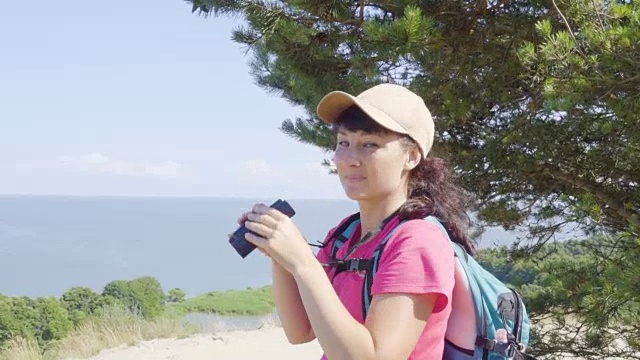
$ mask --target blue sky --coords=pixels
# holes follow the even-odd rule
[[[312,146],[299,143],[277,130],[283,120],[302,115],[302,110],[258,87],[249,74],[249,57],[242,46],[230,40],[232,30],[241,24],[240,19],[202,17],[191,13],[190,5],[181,0],[87,2],[75,0],[52,2],[39,0],[34,2],[0,1],[0,194],[33,194],[261,197],[314,198],[345,198],[338,180],[319,164],[329,155]]]

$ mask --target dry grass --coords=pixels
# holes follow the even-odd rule
[[[202,329],[182,320],[179,315],[174,316],[169,314],[154,320],[147,320],[139,315],[118,307],[106,308],[98,315],[85,321],[63,339],[48,345],[46,349],[42,349],[34,339],[15,338],[10,340],[5,348],[0,350],[0,360],[59,360],[86,359],[96,355],[102,350],[126,346],[135,345],[143,341],[162,338],[184,338],[203,331]],[[281,326],[277,316],[272,314],[263,318],[261,327]],[[228,330],[229,326],[224,319],[220,318],[213,323],[213,333]]]
[[[282,327],[282,324],[279,318],[276,314],[272,313],[263,318],[262,323],[262,327]]]
[[[19,338],[15,338],[8,341],[6,347],[0,354],[0,360],[39,360],[43,359],[41,353],[40,348],[36,341],[32,339]]]
[[[133,345],[142,341],[160,338],[183,338],[198,332],[198,328],[182,321],[177,317],[168,315],[154,320],[147,320],[136,314],[120,308],[114,307],[106,309],[98,316],[88,320],[80,325],[65,338],[51,345],[43,352],[35,341],[24,339],[14,339],[9,344],[0,354],[0,360],[46,360],[81,359],[88,358],[97,354],[102,350],[127,345]]]

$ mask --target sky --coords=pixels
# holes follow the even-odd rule
[[[26,3],[19,1],[0,1],[0,194],[103,196],[183,196],[268,197],[344,199],[344,194],[337,178],[320,164],[332,155],[313,146],[300,143],[278,130],[282,121],[304,115],[303,110],[257,86],[249,73],[250,56],[242,45],[231,41],[232,30],[242,25],[242,18],[204,17],[191,13],[191,5],[181,0],[154,0],[93,2],[70,0],[52,2],[37,0]]]

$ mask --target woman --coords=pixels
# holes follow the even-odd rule
[[[304,343],[317,338],[325,353],[322,359],[442,359],[454,288],[455,257],[449,240],[438,226],[422,219],[430,214],[440,219],[453,240],[462,244],[473,254],[472,245],[464,230],[467,219],[466,198],[462,190],[453,185],[449,171],[441,161],[427,157],[434,141],[434,125],[429,111],[421,98],[404,87],[386,83],[371,88],[356,97],[342,92],[333,92],[325,96],[318,106],[318,117],[333,127],[337,137],[334,161],[338,175],[347,196],[359,203],[360,222],[353,235],[336,254],[338,258],[370,258],[377,245],[393,229],[398,226],[386,245],[372,287],[373,297],[365,320],[361,306],[362,272],[344,271],[336,275],[334,267],[322,265],[330,263],[330,246],[322,247],[316,257],[291,219],[263,204],[257,204],[251,212],[242,215],[239,222],[259,235],[247,233],[246,238],[273,260],[273,288],[279,316],[288,340],[292,343]],[[324,241],[331,241],[334,228]]]

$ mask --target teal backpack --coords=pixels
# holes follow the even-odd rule
[[[477,338],[473,359],[484,360],[502,360],[506,359],[525,360],[536,359],[524,352],[529,343],[530,321],[523,301],[519,293],[505,284],[485,269],[459,244],[451,241],[445,228],[435,217],[429,216],[424,219],[438,225],[448,237],[463,267],[470,285],[476,309]],[[374,277],[377,271],[382,252],[387,242],[392,235],[402,224],[395,227],[381,242],[375,250],[372,259],[355,258],[344,260],[338,260],[336,256],[339,249],[350,238],[360,221],[358,213],[352,215],[340,224],[328,241],[324,243],[321,247],[329,246],[332,240],[331,250],[332,264],[336,269],[334,276],[343,271],[365,271],[365,276],[362,297],[362,304],[363,314],[365,318],[372,298],[371,290]],[[500,329],[506,329],[508,341],[500,342],[496,340],[496,332]],[[444,359],[459,359],[459,354],[448,354],[445,347]],[[463,358],[468,359],[471,355],[464,354]]]

